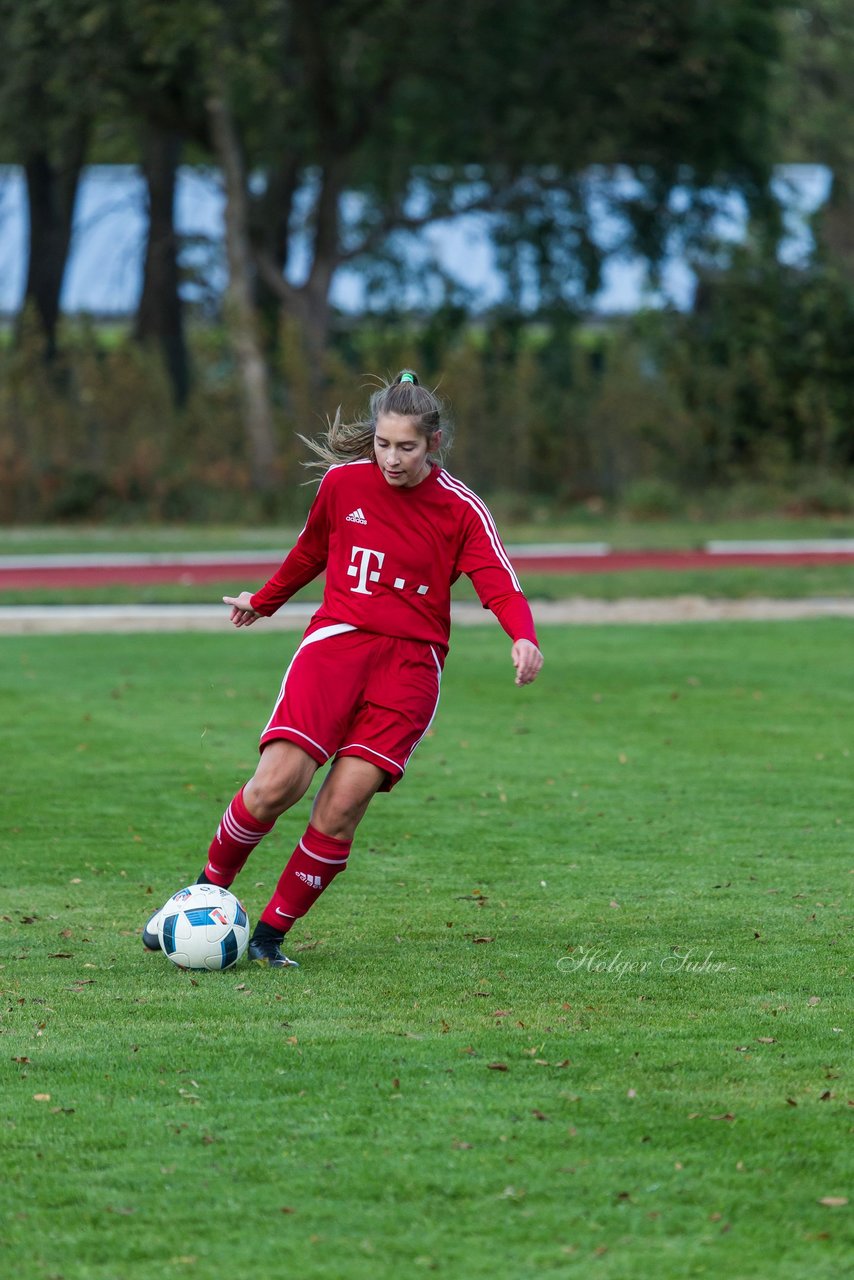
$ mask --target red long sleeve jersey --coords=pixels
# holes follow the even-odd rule
[[[450,587],[463,572],[470,577],[484,607],[491,609],[511,638],[537,641],[530,609],[486,505],[470,490],[438,465],[416,487],[398,488],[389,485],[374,462],[367,459],[332,467],[324,476],[299,539],[274,576],[251,599],[252,608],[267,617],[325,569],[326,581],[322,604],[311,620],[308,632],[328,623],[348,623],[367,632],[426,641],[447,651],[450,628]]]

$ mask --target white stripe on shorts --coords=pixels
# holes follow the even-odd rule
[[[441,693],[441,685],[442,669],[434,648],[431,644],[430,650],[437,668],[437,692],[436,701],[429,721],[424,731],[411,749],[404,764],[404,770],[409,760],[417,747],[426,735],[430,728],[437,712]]]
[[[295,661],[300,652],[309,645],[333,636],[356,630],[355,625],[342,623],[325,626],[310,634],[303,639],[295,652],[291,661],[284,675],[279,693],[270,718],[262,732],[261,737],[273,729],[287,729],[291,732],[297,733],[321,751],[328,757],[330,753],[323,747],[305,734],[289,726],[279,725],[273,725],[272,721],[278,706],[284,694],[288,677]]]

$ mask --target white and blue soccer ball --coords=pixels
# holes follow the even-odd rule
[[[207,884],[194,884],[175,893],[162,908],[157,923],[157,930],[163,952],[178,968],[193,970],[220,970],[230,968],[242,958],[247,949],[250,929],[247,913],[240,901],[227,889]]]

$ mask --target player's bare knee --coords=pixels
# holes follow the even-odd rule
[[[345,779],[333,769],[317,796],[312,811],[311,823],[325,834],[337,839],[352,839],[376,789],[375,780],[356,777]]]
[[[312,824],[326,835],[339,839],[352,839],[367,806],[365,801],[361,798],[338,796],[328,796],[321,798],[319,796],[312,813]]]
[[[255,774],[244,789],[244,799],[250,813],[260,821],[273,821],[302,797],[306,791],[317,766],[315,762],[302,751],[288,743],[274,742],[264,751]]]
[[[298,796],[291,797],[291,789],[279,781],[268,776],[262,777],[256,775],[244,787],[244,801],[250,814],[261,822],[272,822],[292,804]]]

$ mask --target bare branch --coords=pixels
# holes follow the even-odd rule
[[[269,288],[286,307],[293,307],[301,302],[301,290],[288,282],[283,275],[269,251],[260,247],[255,247],[253,251],[253,260],[259,276]]]
[[[396,231],[406,231],[415,232],[426,226],[445,221],[452,221],[470,214],[480,212],[494,212],[500,209],[505,202],[504,194],[500,196],[493,189],[483,196],[471,201],[466,205],[438,213],[433,209],[420,216],[388,215],[369,231],[360,243],[339,254],[339,264],[345,263],[377,249],[386,237]]]

